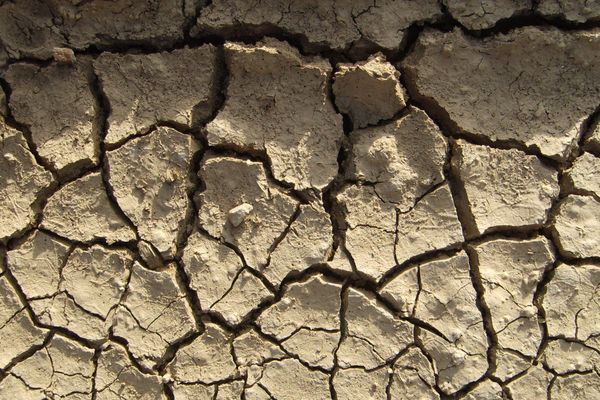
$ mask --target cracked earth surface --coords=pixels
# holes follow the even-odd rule
[[[600,2],[596,0],[384,0],[332,1],[262,0],[70,1],[0,0],[0,400],[466,399],[600,400]]]

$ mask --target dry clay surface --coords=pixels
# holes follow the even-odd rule
[[[233,400],[350,399],[600,400],[600,2],[593,0],[377,0],[272,0],[64,1],[0,0],[0,400]]]

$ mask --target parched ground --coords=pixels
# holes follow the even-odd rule
[[[116,0],[75,1],[0,0],[0,400],[12,400],[455,399],[600,400],[600,0],[261,0]]]

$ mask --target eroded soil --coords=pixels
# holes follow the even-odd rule
[[[509,399],[600,400],[600,2],[571,0],[268,1],[58,1],[0,0],[0,400],[383,399]]]

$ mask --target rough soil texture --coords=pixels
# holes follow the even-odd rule
[[[370,400],[591,400],[600,399],[600,1],[590,0],[358,0],[262,0],[74,1],[0,0],[0,400],[293,400],[297,399]]]

